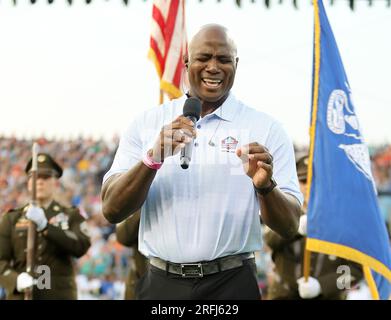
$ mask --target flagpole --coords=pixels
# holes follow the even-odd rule
[[[27,235],[26,263],[26,272],[33,277],[34,273],[35,251],[37,232],[35,223],[29,220]],[[37,176],[38,164],[37,160],[38,154],[38,144],[34,141],[32,148],[32,159],[31,174],[32,186],[31,205],[37,205]],[[31,286],[30,288],[26,289],[24,295],[24,300],[32,300],[33,296],[33,290]]]
[[[313,0],[314,14],[314,62],[315,66],[314,71],[313,95],[312,108],[312,114],[310,132],[310,147],[308,169],[307,178],[306,203],[308,204],[310,196],[312,179],[313,169],[314,148],[315,140],[316,117],[317,113],[318,105],[319,83],[320,61],[320,28],[319,7],[318,0]],[[303,268],[303,276],[307,282],[310,272],[310,264],[311,252],[307,248],[307,244],[306,244],[304,253]]]
[[[163,104],[164,98],[164,94],[163,90],[160,90],[159,105],[162,104]]]
[[[305,281],[306,282],[307,282],[310,274],[310,265],[311,255],[311,251],[305,249],[304,253],[303,268],[303,274]],[[304,240],[307,241],[307,240],[308,239]]]

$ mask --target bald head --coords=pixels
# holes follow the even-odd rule
[[[199,46],[200,42],[204,41],[217,35],[228,45],[230,49],[233,56],[236,57],[237,53],[237,48],[235,42],[229,34],[229,32],[227,28],[221,25],[217,24],[208,24],[201,27],[199,31],[195,34],[191,40],[188,48],[190,57],[195,48]]]

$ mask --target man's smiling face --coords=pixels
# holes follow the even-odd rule
[[[236,49],[223,29],[216,27],[210,27],[201,31],[193,40],[189,48],[188,70],[190,86],[190,94],[199,98],[203,101],[210,102],[215,102],[227,96],[233,85],[237,66]]]

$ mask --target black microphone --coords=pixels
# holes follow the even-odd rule
[[[184,116],[192,121],[194,125],[199,120],[201,112],[201,101],[198,99],[194,97],[189,97],[185,102],[183,109],[183,114]],[[191,160],[191,156],[193,144],[193,140],[190,142],[185,144],[185,147],[181,149],[180,162],[180,164],[183,169],[187,169]]]

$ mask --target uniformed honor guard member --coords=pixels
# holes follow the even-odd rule
[[[116,227],[116,231],[117,241],[123,245],[129,247],[131,247],[133,251],[133,255],[130,260],[130,266],[126,282],[125,291],[125,300],[133,300],[136,298],[135,294],[135,290],[138,280],[143,276],[147,269],[147,258],[138,251],[138,234],[140,219],[140,209],[135,214],[120,223]]]
[[[288,240],[281,237],[270,229],[265,233],[264,238],[266,243],[272,251],[272,257],[275,267],[273,278],[268,289],[268,299],[277,300],[315,299],[334,300],[342,300],[346,299],[347,289],[362,279],[362,271],[360,266],[352,262],[334,256],[311,252],[311,263],[310,276],[307,283],[303,279],[303,259],[305,247],[305,240],[307,223],[306,214],[307,204],[304,203],[303,210],[303,214],[300,218],[298,233],[293,239]],[[306,189],[308,166],[308,156],[303,156],[296,161],[297,172],[302,193],[306,194]]]
[[[7,299],[23,299],[23,292],[27,289],[32,288],[32,296],[33,300],[50,299],[77,299],[77,292],[73,262],[73,258],[78,258],[85,254],[90,246],[90,240],[87,234],[86,222],[76,207],[65,207],[54,200],[55,189],[59,184],[58,180],[62,174],[62,169],[49,154],[39,153],[37,159],[38,167],[36,188],[37,206],[28,204],[3,214],[0,223],[0,286],[5,287]],[[35,243],[35,266],[32,276],[26,272],[26,255],[28,221],[32,221],[36,224],[37,236]],[[28,191],[32,192],[32,181],[31,176],[32,158],[24,169],[28,176]]]

